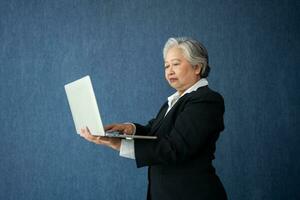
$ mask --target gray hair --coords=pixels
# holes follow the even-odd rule
[[[169,38],[165,44],[163,51],[163,55],[164,59],[166,59],[166,55],[169,50],[174,47],[176,47],[180,48],[183,52],[185,57],[192,66],[194,66],[198,64],[201,66],[202,64],[201,73],[201,77],[204,78],[208,76],[210,69],[209,65],[208,64],[208,54],[206,49],[204,45],[200,43],[200,42],[190,38],[184,37],[179,37],[177,38]]]

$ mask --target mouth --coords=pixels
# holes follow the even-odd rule
[[[169,82],[172,82],[170,83],[174,82],[178,80],[177,78],[169,78]]]

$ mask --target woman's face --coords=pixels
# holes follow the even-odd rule
[[[200,66],[198,65],[194,67],[192,67],[192,66],[184,56],[184,55],[181,49],[177,47],[173,47],[167,52],[165,60],[165,77],[168,82],[170,85],[172,87],[178,91],[180,95],[186,90],[197,82],[200,78],[199,73],[200,75]]]

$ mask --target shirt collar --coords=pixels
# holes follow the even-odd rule
[[[177,92],[172,95],[168,97],[168,104],[169,106],[173,104],[173,102],[175,102],[181,97],[188,93],[190,93],[197,90],[198,88],[203,87],[208,85],[208,82],[206,78],[202,78],[192,86],[185,91],[182,95],[178,95],[180,94]]]

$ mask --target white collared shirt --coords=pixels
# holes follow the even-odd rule
[[[203,78],[202,78],[192,86],[189,88],[181,95],[177,92],[172,95],[168,97],[168,109],[165,115],[166,116],[167,114],[181,97],[188,93],[190,93],[197,90],[198,88],[203,87],[208,85],[208,83],[207,79]],[[132,159],[135,159],[134,142],[134,140],[130,140],[122,139],[121,141],[120,154],[119,154],[120,156]]]

